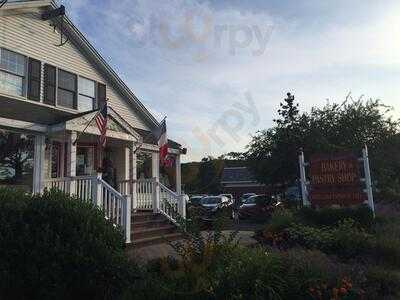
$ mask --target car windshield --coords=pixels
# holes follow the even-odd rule
[[[202,199],[201,200],[201,204],[205,205],[214,204],[220,204],[221,202],[221,198],[219,197],[206,197]]]
[[[267,197],[263,196],[253,196],[249,198],[244,202],[247,204],[258,204],[263,203],[267,204],[271,202]]]
[[[253,196],[248,198],[245,200],[246,205],[247,204],[255,204],[257,200],[257,197],[256,196]]]
[[[202,198],[203,197],[194,197],[190,199],[190,202],[193,204],[200,204],[200,202]]]

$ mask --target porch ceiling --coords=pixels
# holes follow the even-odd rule
[[[73,116],[75,112],[70,112],[66,110],[61,109],[52,107],[47,105],[28,100],[22,99],[11,98],[0,94],[0,103],[1,107],[0,112],[0,117],[18,120],[40,124],[48,125],[57,123],[60,120]]]

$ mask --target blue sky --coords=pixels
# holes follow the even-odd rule
[[[254,132],[272,125],[278,105],[287,92],[292,92],[300,102],[302,109],[308,110],[314,105],[323,105],[328,100],[341,102],[350,92],[355,99],[362,95],[366,98],[378,98],[395,108],[394,115],[398,118],[400,109],[398,98],[400,88],[400,2],[391,0],[379,1],[358,0],[346,1],[306,0],[302,1],[264,0],[243,1],[193,0],[121,0],[117,1],[65,0],[69,15],[98,50],[115,69],[142,102],[160,119],[167,115],[169,136],[190,149],[185,161],[197,160],[207,155],[217,155],[231,151],[242,151]]]

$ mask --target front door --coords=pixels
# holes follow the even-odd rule
[[[76,175],[78,176],[82,176],[95,175],[96,173],[96,146],[92,145],[79,145],[79,143],[77,147],[76,166]]]

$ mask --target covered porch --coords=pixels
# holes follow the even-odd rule
[[[0,168],[2,175],[0,185],[5,186],[17,186],[29,192],[38,193],[54,188],[75,196],[81,200],[93,202],[104,211],[105,216],[124,230],[127,243],[131,242],[131,226],[132,213],[138,210],[146,210],[166,216],[170,221],[175,222],[178,214],[184,217],[185,210],[181,187],[181,172],[180,155],[184,152],[178,147],[171,146],[169,152],[174,162],[173,166],[168,168],[160,167],[158,147],[155,143],[149,140],[150,135],[148,131],[133,128],[118,115],[110,109],[108,124],[107,137],[107,145],[104,150],[98,146],[99,131],[94,122],[91,126],[85,129],[88,122],[92,119],[96,112],[92,112],[72,117],[54,125],[37,125],[33,123],[21,122],[10,121],[3,119],[0,125],[3,131],[5,145],[11,146],[4,159],[9,161],[14,152],[20,153],[21,166],[12,167],[8,164]]]

